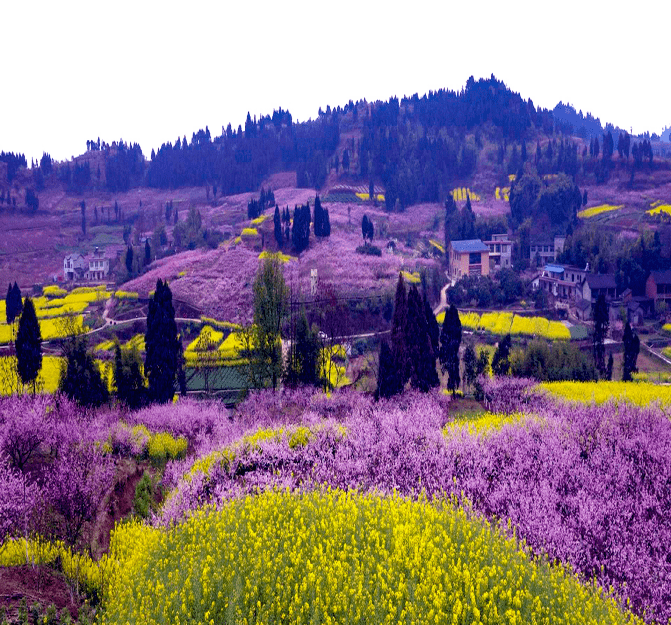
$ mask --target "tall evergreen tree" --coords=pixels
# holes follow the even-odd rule
[[[12,324],[15,318],[13,307],[13,294],[11,281],[8,286],[8,289],[5,302],[6,306],[5,307],[6,322],[8,325]]]
[[[284,239],[282,231],[282,222],[281,220],[279,207],[276,203],[274,214],[274,233],[275,239],[279,248],[283,246]]]
[[[148,237],[145,241],[144,260],[145,267],[151,263],[151,251]]]
[[[145,374],[149,382],[149,396],[152,401],[163,403],[169,402],[173,398],[175,382],[178,366],[179,342],[171,291],[168,284],[158,279],[155,292],[149,303],[145,341],[146,349]]]
[[[319,360],[320,346],[317,332],[309,326],[305,310],[302,309],[297,321],[294,340],[292,341],[289,368],[287,375],[289,383],[297,383],[314,386],[320,383],[320,365]]]
[[[459,316],[458,309],[453,304],[446,311],[440,338],[440,360],[443,371],[448,373],[448,381],[447,388],[455,395],[460,383],[460,369],[459,352],[462,336],[462,328]]]
[[[11,303],[12,301],[12,311],[13,321],[20,316],[23,310],[23,304],[22,295],[19,286],[15,280],[12,290]]]
[[[401,392],[409,378],[409,367],[406,340],[406,329],[408,312],[407,293],[402,274],[399,272],[399,278],[397,283],[391,333],[391,348],[396,368],[398,373],[397,377],[398,387],[396,392]]]
[[[127,250],[125,258],[125,263],[128,273],[131,274],[133,273],[133,250],[132,246],[129,245],[127,249]]]
[[[34,306],[31,298],[27,296],[20,319],[16,341],[17,370],[23,384],[32,384],[34,395],[36,388],[36,380],[42,365],[41,333]]]
[[[145,388],[141,368],[141,359],[136,346],[122,350],[118,342],[115,342],[114,382],[118,399],[129,406],[130,408],[135,409],[142,405],[145,393]]]
[[[477,378],[477,357],[472,343],[468,343],[464,352],[463,360],[464,364],[464,382],[469,387],[473,386]]]
[[[440,345],[439,341],[440,333],[440,328],[427,297],[426,293],[426,289],[424,289],[423,296],[423,302],[424,310],[427,322],[427,327],[433,351],[436,356],[438,357]]]
[[[594,324],[592,338],[593,355],[596,368],[602,376],[605,374],[606,367],[605,362],[605,350],[604,343],[609,327],[609,314],[608,305],[603,294],[600,294],[594,306],[593,313]]]
[[[640,341],[638,336],[632,329],[629,322],[626,322],[623,338],[624,349],[623,366],[623,373],[622,377],[623,381],[632,381],[632,374],[638,371],[637,366],[637,360],[640,348]]]
[[[424,307],[416,285],[412,285],[408,295],[408,312],[406,330],[406,343],[411,372],[410,379],[411,386],[424,392],[428,392],[432,388],[439,385],[439,380],[436,368],[436,357],[433,351],[429,335]]]
[[[387,398],[391,397],[399,392],[399,387],[398,372],[392,350],[386,340],[383,340],[380,347],[377,384],[375,395],[376,401],[382,398]]]

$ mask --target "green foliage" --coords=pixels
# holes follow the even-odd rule
[[[462,328],[457,307],[451,304],[449,308],[446,312],[440,338],[440,360],[443,371],[448,373],[448,381],[447,388],[455,395],[461,381],[460,376],[459,349],[462,337]]]
[[[592,337],[592,342],[594,362],[597,369],[601,375],[605,374],[606,367],[605,362],[605,349],[604,344],[609,328],[609,312],[608,305],[603,294],[600,294],[594,306],[593,315],[594,325]]]
[[[292,384],[317,385],[321,383],[319,358],[320,352],[320,343],[316,329],[309,327],[304,308],[300,314],[296,323],[295,336],[292,342],[288,369],[286,375],[287,383]]]
[[[107,384],[102,379],[98,366],[89,350],[86,335],[75,335],[65,340],[63,344],[64,363],[61,370],[61,375],[59,383],[59,390],[72,400],[82,406],[99,406],[106,402],[108,398]]]
[[[146,471],[138,482],[135,489],[133,504],[133,510],[136,515],[143,519],[147,519],[152,511],[156,509],[155,494],[158,487],[155,479]]]
[[[35,383],[42,364],[42,341],[39,324],[33,303],[30,297],[27,297],[21,314],[16,341],[17,370],[23,384],[32,384],[35,393]]]
[[[114,381],[117,397],[120,401],[128,405],[130,408],[135,409],[142,405],[145,397],[145,391],[144,378],[142,372],[142,362],[136,345],[132,344],[129,348],[122,349],[117,341],[115,347]]]
[[[247,348],[251,352],[249,362],[249,385],[257,389],[268,384],[275,390],[281,375],[282,365],[281,326],[287,310],[288,291],[284,278],[281,261],[278,255],[272,254],[265,258],[257,273],[253,286],[254,300],[254,320],[253,325],[246,335]]]
[[[477,378],[477,370],[478,360],[472,343],[469,343],[465,349],[463,358],[464,368],[464,381],[467,386],[472,386],[475,382]]]
[[[598,379],[598,375],[592,359],[583,353],[575,346],[565,341],[558,341],[550,344],[546,341],[541,339],[533,339],[524,350],[515,351],[511,356],[511,374],[515,376],[533,378],[540,381],[554,381],[569,380],[590,381]]]
[[[491,365],[493,374],[497,376],[504,376],[509,374],[510,370],[510,363],[509,359],[512,341],[510,334],[507,334],[499,343],[492,359],[492,363]]]
[[[379,247],[368,244],[356,247],[356,252],[363,255],[369,255],[379,257],[381,257],[382,253],[381,249]]]
[[[412,387],[425,392],[440,385],[436,367],[436,357],[431,344],[425,311],[417,286],[413,284],[408,295],[408,312],[406,330],[406,340],[408,360],[410,367],[410,382]]]

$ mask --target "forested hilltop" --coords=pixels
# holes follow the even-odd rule
[[[469,80],[461,91],[442,90],[383,102],[349,101],[346,105],[320,110],[317,119],[295,123],[290,112],[281,108],[258,118],[248,113],[246,124],[235,129],[229,123],[217,137],[207,128],[162,144],[147,160],[139,145],[121,140],[108,143],[99,139],[86,141],[86,153],[72,162],[55,164],[48,153],[30,167],[32,178],[23,182],[37,193],[50,181],[59,182],[70,192],[81,193],[96,188],[115,193],[142,186],[164,189],[208,185],[215,194],[226,195],[255,190],[271,172],[296,170],[298,187],[322,189],[332,169],[367,185],[373,180],[384,187],[386,208],[400,210],[419,201],[443,201],[451,187],[474,176],[483,146],[496,145],[497,163],[515,171],[526,158],[526,142],[540,142],[543,138],[556,135],[601,139],[601,132],[613,134],[617,130],[608,124],[604,130],[598,118],[576,112],[570,105],[558,104],[553,111],[535,107],[532,99],[525,100],[492,75],[489,79]],[[0,157],[0,180],[11,186],[18,173],[28,165],[25,155],[1,152]],[[577,144],[566,145],[566,156],[543,172],[575,174]]]

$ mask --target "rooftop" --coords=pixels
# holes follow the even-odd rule
[[[653,279],[656,284],[671,284],[671,270],[654,270],[656,271],[651,271],[650,275]]]
[[[588,274],[584,277],[591,289],[616,288],[616,283],[614,274]]]
[[[459,240],[451,242],[452,249],[457,252],[464,253],[487,252],[490,250],[480,239],[475,239],[473,240]]]

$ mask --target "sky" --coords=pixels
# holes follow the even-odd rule
[[[634,3],[566,0],[561,3],[481,0],[392,2],[339,0],[328,2],[239,0],[226,2],[118,0],[114,2],[37,0],[32,2],[2,2],[3,56],[0,85],[0,150],[24,153],[29,161],[47,151],[59,162],[85,152],[87,139],[139,143],[146,156],[160,145],[208,126],[213,137],[220,134],[222,126],[243,124],[248,113],[265,116],[281,106],[299,121],[316,118],[320,107],[344,105],[351,99],[374,101],[446,88],[459,91],[470,77],[494,76],[537,106],[552,109],[560,100],[618,127],[659,134],[671,123],[671,78],[669,74],[671,2],[640,0]]]

